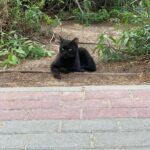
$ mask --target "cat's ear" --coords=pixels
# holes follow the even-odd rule
[[[79,37],[78,39],[77,37],[73,39],[72,42],[76,43],[78,46],[79,41]]]

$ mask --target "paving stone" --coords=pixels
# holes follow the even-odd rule
[[[119,108],[132,108],[133,107],[134,108],[135,107],[133,103],[133,100],[130,98],[124,98],[122,99],[111,99],[111,106],[114,108],[118,107]]]
[[[8,88],[10,87],[4,88],[0,88],[0,92],[9,92],[7,91],[12,92],[17,92],[15,91],[20,92],[78,92],[83,91],[84,87],[82,86],[74,86],[70,87],[58,86],[53,86],[49,87],[12,87]]]
[[[130,92],[125,90],[126,91],[120,90],[109,90],[105,91],[101,90],[96,90],[98,91],[86,91],[85,94],[85,99],[114,99],[114,98],[118,99],[122,98],[120,99],[126,98],[130,98]]]
[[[136,90],[150,90],[150,85],[107,85],[97,86],[93,86],[89,85],[91,86],[86,86],[84,87],[85,91],[92,91],[103,90],[107,90],[105,91],[110,90],[131,90],[129,91]]]
[[[33,92],[35,91],[31,92],[16,92],[18,91],[11,92],[7,91],[9,92],[0,92],[0,98],[1,102],[2,100],[6,101],[6,100],[10,101],[15,100],[42,100],[40,99],[45,100],[43,99],[48,100],[48,99],[50,100],[54,100],[58,99],[58,101],[61,97],[62,93],[60,92]]]
[[[10,149],[17,150],[25,149],[34,150],[104,150],[150,150],[150,119],[148,119],[150,116],[150,86],[117,86],[117,88],[114,86],[105,86],[105,88],[102,86],[93,88],[87,87],[74,88],[70,87],[61,90],[56,87],[54,89],[46,88],[32,88],[30,89],[26,88],[8,89],[0,89],[0,120],[13,120],[11,121],[0,121],[0,150],[6,150]],[[78,120],[80,119],[91,119],[89,120]],[[23,121],[13,121],[15,120],[25,120]]]
[[[83,92],[62,92],[61,99],[64,100],[82,100],[84,97]]]
[[[90,148],[90,136],[87,134],[27,134],[15,135],[11,134],[13,135],[0,135],[0,149],[26,149],[35,149],[33,150],[40,149],[38,150],[47,149],[66,149],[64,148],[72,149],[76,148],[80,149],[85,148]]]
[[[117,131],[118,129],[116,120],[112,120],[103,119],[99,120],[79,120],[81,121],[77,120],[65,121],[63,123],[63,127],[62,132],[96,132],[111,131]]]
[[[53,120],[55,121],[9,121],[1,122],[0,125],[0,134],[22,134],[39,133],[52,133],[57,132],[58,128],[59,121]]]
[[[29,141],[28,137],[25,135],[24,136],[20,135],[0,135],[0,149],[2,150],[13,149],[17,150],[15,149],[19,149],[22,150],[20,149],[25,149],[25,148]]]
[[[133,105],[134,107],[139,108],[150,108],[150,99],[137,99],[135,100],[134,98]]]
[[[89,149],[85,148],[87,149],[80,149],[76,148],[78,149],[74,148],[73,150],[149,150],[149,148],[144,148],[146,147],[142,148],[138,148],[124,149],[125,148],[121,149],[115,149],[117,148],[113,149],[103,148],[94,149],[92,148],[93,149],[87,148]],[[66,149],[64,149],[60,148],[62,149],[58,148],[54,148],[52,149],[39,149],[42,150],[71,150],[69,149],[64,148]]]
[[[64,108],[69,108],[67,107],[72,108],[106,108],[110,107],[110,101],[108,100],[94,100],[96,99],[88,100],[73,100],[71,99],[67,101],[61,101],[61,103]]]
[[[118,149],[115,148],[111,149],[105,148],[91,149],[80,149],[83,150],[149,150],[150,148],[149,147],[139,148],[135,147],[137,148],[120,148],[122,149],[118,148],[120,149],[116,148]],[[65,150],[66,150],[66,149],[65,148]]]
[[[146,146],[144,147],[150,147],[150,131],[148,132],[119,132],[107,133],[109,132],[105,133],[97,133],[94,135],[95,147],[98,148],[132,148],[136,147],[138,148]]]
[[[149,98],[150,96],[150,90],[139,90],[141,91],[137,90],[136,90],[132,91],[132,93],[133,97],[138,98]]]
[[[9,100],[5,101],[7,100],[3,101],[0,101],[0,110],[18,110],[25,109],[23,110],[28,109],[26,110],[31,109],[41,109],[56,108],[61,106],[59,106],[60,102],[61,101],[54,99],[56,100],[52,99],[47,99],[46,101],[45,97],[43,100],[42,98],[39,100],[21,100],[23,99],[10,101]]]
[[[32,110],[28,111],[28,118],[26,119],[31,120],[43,120],[58,119],[79,119],[80,117],[80,109],[68,109],[70,108],[64,109],[59,109],[55,108],[57,109],[48,109]]]
[[[2,111],[4,110],[0,110],[0,120],[26,120],[26,119],[28,115],[28,113],[26,111],[22,110],[16,110],[12,111],[6,110]]]
[[[71,150],[73,150],[75,148],[81,149],[84,148],[90,148],[90,136],[89,134],[73,133],[69,133],[65,134],[59,133],[61,134],[38,134],[30,135],[30,141],[27,147],[29,149],[45,149],[62,148],[63,149],[67,148]]]
[[[77,90],[77,88],[70,88],[73,90],[69,90],[69,87],[64,90],[58,90],[52,88],[48,93],[48,88],[41,89],[41,93],[39,88],[27,88],[20,90],[19,88],[11,90],[5,89],[0,92],[0,120],[36,120],[59,119],[85,119],[116,118],[150,118],[150,103],[148,100],[149,93],[149,88],[142,86],[137,86],[137,90],[135,86],[129,88],[129,90],[127,86],[119,86],[120,88],[106,86],[104,91],[102,86],[94,88],[96,90],[89,91],[84,87],[80,87],[80,90]]]
[[[150,118],[150,108],[136,108],[137,119],[138,118]]]
[[[141,146],[141,148],[137,147],[125,149],[121,149],[124,150],[149,150],[149,147],[145,147],[144,145],[143,149]]]
[[[86,119],[96,119],[107,118],[111,119],[112,118],[133,118],[137,117],[137,116],[136,112],[134,108],[98,108],[100,109],[95,108],[91,109],[92,108],[86,108],[88,109],[83,109],[83,118]]]
[[[120,123],[122,130],[130,131],[139,130],[150,130],[150,119],[135,119],[131,118],[133,119],[120,119]]]

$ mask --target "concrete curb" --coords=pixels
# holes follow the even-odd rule
[[[62,86],[56,87],[18,87],[4,88],[0,88],[0,92],[75,92],[90,91],[107,90],[150,90],[150,85],[110,85],[106,86],[79,86],[63,87]]]

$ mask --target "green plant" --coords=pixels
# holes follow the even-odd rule
[[[14,0],[14,4],[13,2],[10,6],[11,20],[12,24],[11,25],[12,30],[15,30],[19,32],[20,34],[24,35],[28,34],[29,36],[30,34],[35,35],[34,33],[41,33],[41,23],[43,22],[48,23],[46,24],[53,26],[58,26],[56,25],[60,24],[60,20],[57,17],[53,18],[48,15],[44,12],[42,11],[45,3],[45,0],[37,0],[39,1],[31,0],[24,1],[20,0]]]
[[[43,47],[45,46],[41,46],[39,43],[35,42],[32,41],[27,38],[25,38],[21,36],[17,35],[15,31],[12,31],[8,33],[2,32],[0,34],[0,64],[1,64],[6,67],[10,66],[11,65],[15,65],[19,63],[20,63],[21,59],[32,58],[32,59],[36,59],[42,57],[51,56],[53,52],[52,51],[48,51]]]
[[[73,12],[77,19],[82,23],[88,25],[92,23],[97,23],[108,20],[109,16],[109,14],[107,10],[105,9],[101,9],[97,12],[85,12],[81,13],[79,9],[75,9],[74,12]]]
[[[105,34],[100,35],[98,44],[94,51],[98,53],[99,58],[101,58],[105,61],[119,61],[124,60],[131,57],[137,56],[150,55],[150,25],[146,25],[143,27],[141,27],[129,30],[126,30],[118,37],[109,36]]]
[[[119,7],[119,5],[115,5],[113,9],[110,10],[110,14],[111,18],[119,18],[121,23],[130,24],[137,24],[142,23],[140,24],[147,23],[149,19],[149,16],[148,9],[146,9],[146,7],[144,3],[144,0],[139,1],[135,1],[131,0],[127,2],[124,2],[122,7]]]
[[[46,14],[43,15],[43,19],[48,25],[55,26],[53,27],[60,25],[61,24],[61,20],[56,16],[55,15],[55,19],[51,17]]]
[[[99,41],[97,46],[94,50],[94,52],[97,52],[98,56],[104,60],[102,61],[118,61],[126,59],[127,56],[122,52],[123,41],[122,38],[118,38],[110,36],[109,36],[106,34],[101,34],[99,37]]]
[[[12,3],[9,5],[10,18],[11,26],[10,28],[13,30],[17,30],[17,31],[22,34],[27,33],[29,34],[28,30],[29,31],[34,33],[35,32],[39,32],[41,27],[41,23],[43,15],[43,14],[39,7],[35,5],[25,5],[24,2],[26,1],[18,0],[14,0],[14,3],[10,2]],[[21,26],[21,30],[20,28]]]
[[[38,30],[40,27],[40,23],[42,19],[43,15],[43,14],[39,8],[40,7],[38,7],[34,5],[30,7],[25,11],[25,18],[24,19],[26,20],[24,20],[26,24],[27,22],[28,26],[36,28]]]

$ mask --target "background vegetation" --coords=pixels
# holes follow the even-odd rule
[[[127,27],[120,37],[111,37],[105,34],[100,35],[98,44],[94,51],[102,58],[106,61],[111,60],[115,61],[127,59],[129,57],[150,55],[150,2],[149,0],[0,0],[0,64],[7,67],[9,66],[18,64],[23,59],[30,58],[38,58],[52,55],[52,50],[46,50],[39,42],[33,41],[33,37],[43,35],[43,31],[41,29],[42,24],[47,24],[52,27],[59,25],[61,21],[66,20],[75,20],[83,24],[88,25],[95,23],[107,22],[111,22],[117,24],[123,24]],[[50,37],[53,31],[51,30],[47,33]]]

